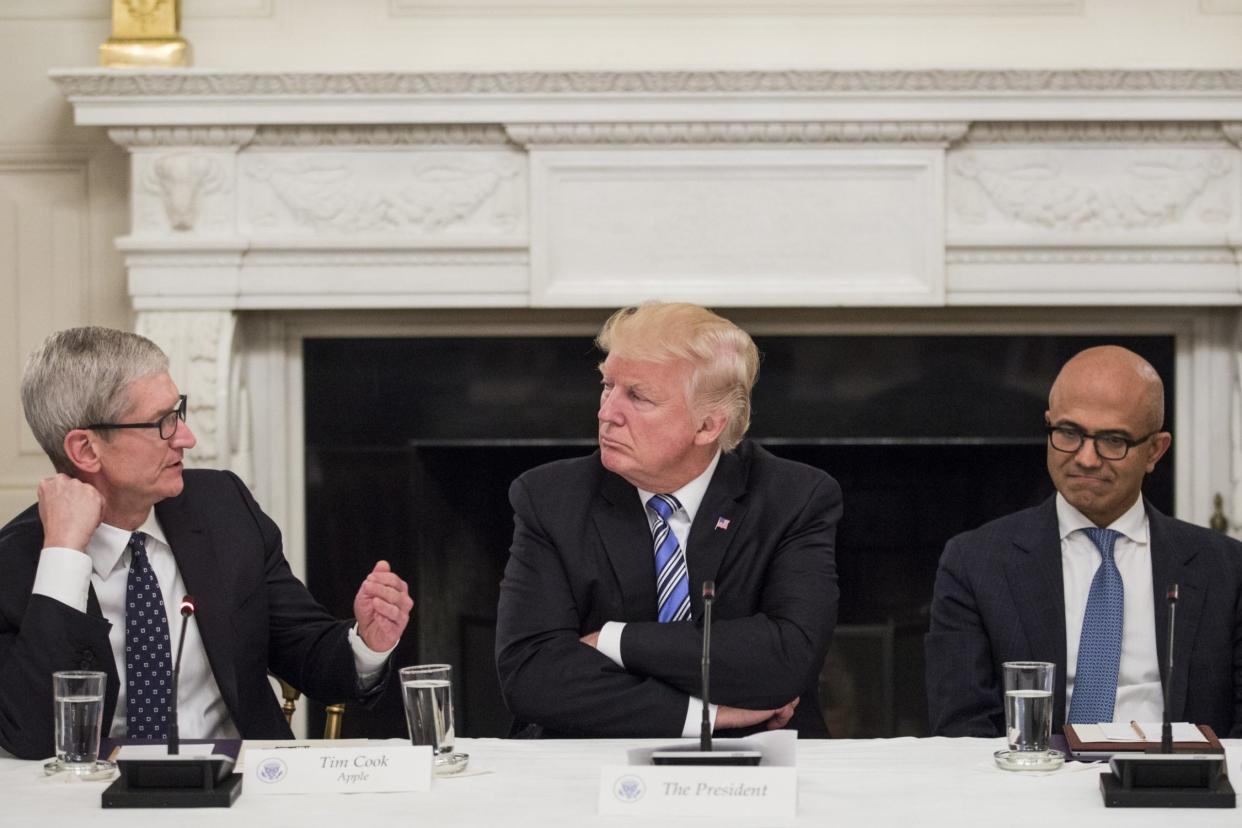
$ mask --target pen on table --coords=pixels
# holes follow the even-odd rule
[[[1142,741],[1148,741],[1148,738],[1142,729],[1136,721],[1131,720],[1130,724],[1132,728],[1137,734]]]

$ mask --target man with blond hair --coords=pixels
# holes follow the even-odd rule
[[[282,553],[280,533],[236,476],[225,471],[183,469],[183,456],[197,441],[186,419],[187,400],[168,373],[168,359],[152,341],[128,332],[88,326],[54,333],[29,357],[21,386],[26,420],[58,473],[40,482],[37,502],[0,530],[0,747],[22,758],[44,758],[53,752],[52,673],[63,670],[92,670],[106,673],[102,732],[115,738],[164,741],[171,727],[173,642],[186,625],[175,710],[182,738],[288,738],[292,735],[268,683],[269,670],[320,701],[371,700],[382,690],[388,656],[405,629],[412,604],[406,584],[381,560],[362,583],[354,602],[356,623],[335,620],[293,575]],[[197,600],[197,614],[183,621],[176,609],[187,592]]]
[[[1166,453],[1173,437],[1164,428],[1164,390],[1157,371],[1139,355],[1115,345],[1081,351],[1064,365],[1051,388],[1045,419],[1047,469],[1058,493],[1040,505],[1001,518],[950,540],[939,563],[926,645],[927,687],[931,728],[934,735],[992,737],[1004,734],[1002,663],[1009,661],[1042,661],[1056,664],[1052,729],[1059,732],[1063,723],[1160,722],[1168,683],[1171,720],[1210,725],[1221,736],[1242,737],[1242,545],[1225,535],[1164,516],[1142,497],[1142,482]],[[1171,584],[1179,585],[1173,676],[1164,675],[1169,616],[1166,595]]]
[[[596,340],[604,354],[596,452],[588,457],[555,462],[524,473],[510,488],[515,530],[498,609],[497,664],[503,693],[519,734],[584,737],[676,737],[700,732],[701,584],[714,580],[711,695],[712,726],[718,734],[788,726],[807,736],[827,736],[817,697],[817,680],[835,623],[838,595],[834,557],[835,530],[842,511],[839,484],[820,470],[777,458],[743,438],[750,420],[750,394],[758,373],[758,351],[746,332],[706,309],[692,305],[652,303],[620,310],[606,322]]]

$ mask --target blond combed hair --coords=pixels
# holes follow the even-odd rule
[[[21,395],[25,417],[35,437],[57,471],[73,476],[75,468],[64,450],[64,439],[71,430],[95,423],[114,422],[126,414],[129,403],[126,390],[132,382],[142,377],[168,371],[168,358],[153,342],[137,334],[101,327],[78,327],[51,334],[28,358],[22,378]],[[108,439],[108,432],[101,432],[102,439]]]
[[[721,449],[731,451],[740,443],[750,425],[751,395],[759,371],[759,352],[750,336],[730,321],[700,306],[684,303],[649,302],[617,310],[605,323],[596,338],[596,344],[604,353],[635,360],[665,364],[683,360],[691,364],[692,370],[686,389],[686,400],[696,413],[720,412],[728,421],[719,439]]]

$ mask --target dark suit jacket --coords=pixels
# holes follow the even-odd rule
[[[1058,665],[1053,728],[1058,733],[1065,720],[1066,627],[1060,539],[1054,497],[1040,505],[1002,518],[951,539],[942,556],[935,584],[930,631],[926,639],[926,670],[930,723],[933,734],[952,736],[998,736],[1004,733],[1002,662],[1014,660],[1048,661]],[[1220,736],[1242,736],[1242,544],[1219,533],[1164,516],[1147,503],[1156,613],[1153,621],[1161,655],[1162,682],[1170,682],[1163,657],[1168,626],[1167,587],[1174,582],[1180,585],[1175,628],[1175,653],[1169,712],[1172,719],[1210,725]]]
[[[156,504],[155,510],[188,590],[197,600],[197,622],[211,668],[235,726],[243,738],[289,738],[291,734],[266,676],[269,670],[318,700],[329,702],[355,698],[357,677],[347,635],[349,624],[332,618],[293,575],[281,551],[281,535],[275,524],[262,512],[240,480],[229,472],[186,470],[183,494]],[[36,507],[31,507],[0,530],[0,713],[0,746],[23,758],[41,758],[53,753],[51,673],[58,670],[89,669],[107,671],[108,680],[103,717],[105,730],[113,719],[119,684],[108,636],[111,625],[102,616],[92,587],[84,614],[45,596],[30,594],[44,536]]]
[[[689,695],[700,696],[702,581],[712,579],[717,583],[713,614],[711,702],[755,709],[775,708],[802,697],[790,726],[807,735],[827,735],[817,696],[817,680],[835,623],[838,595],[834,558],[835,529],[842,510],[839,484],[818,469],[777,458],[750,442],[721,457],[691,529],[687,552],[693,623],[658,623],[652,533],[635,487],[603,468],[597,455],[547,464],[521,475],[509,489],[516,527],[498,604],[497,664],[504,699],[518,720],[542,725],[545,735],[612,737],[676,737],[683,731]],[[611,621],[626,622],[621,644],[625,670],[578,639]],[[721,517],[729,521],[727,529],[716,528]]]

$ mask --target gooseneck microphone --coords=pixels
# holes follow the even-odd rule
[[[182,619],[178,645],[172,677],[172,683],[169,708],[170,721],[168,730],[167,751],[169,755],[179,755],[179,736],[177,707],[179,671],[184,642],[189,620],[195,611],[195,602],[191,596],[187,595],[180,600],[180,614]]]
[[[700,750],[704,752],[712,752],[712,731],[710,717],[709,688],[710,664],[710,650],[712,615],[712,607],[714,599],[714,581],[708,580],[702,584],[702,594],[704,618],[703,631],[703,646],[701,663],[702,707]]]
[[[656,750],[652,752],[650,761],[654,764],[699,765],[758,765],[762,760],[763,753],[749,747],[727,745],[721,750],[714,750],[710,710],[710,657],[712,622],[712,609],[715,596],[715,586],[713,581],[709,580],[702,583],[703,611],[701,669],[701,685],[702,717],[699,743]]]
[[[1161,753],[1172,753],[1172,727],[1170,710],[1171,688],[1173,679],[1174,657],[1174,635],[1176,606],[1179,594],[1179,585],[1175,583],[1169,586],[1166,596],[1168,603],[1168,627],[1164,692],[1161,749]]]

